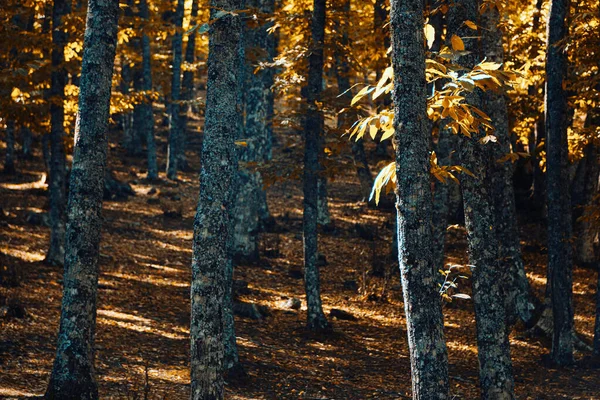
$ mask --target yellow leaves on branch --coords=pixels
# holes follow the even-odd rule
[[[395,162],[391,162],[381,170],[375,179],[369,200],[374,200],[377,205],[380,200],[381,192],[389,193],[396,187],[397,179]],[[464,167],[458,165],[450,166],[441,166],[438,164],[436,152],[432,152],[430,159],[430,173],[440,182],[444,184],[448,183],[449,180],[459,183],[456,173],[463,173],[472,177],[476,177],[471,171]]]

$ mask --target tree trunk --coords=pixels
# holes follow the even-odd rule
[[[30,128],[25,126],[21,128],[22,151],[22,158],[28,160],[33,159],[32,148],[33,139],[32,132]]]
[[[512,325],[518,318],[528,325],[532,323],[535,306],[530,290],[529,284],[525,271],[521,250],[519,230],[517,220],[513,179],[515,165],[511,162],[498,163],[497,160],[511,152],[511,147],[507,106],[504,95],[488,91],[483,94],[482,110],[490,117],[494,124],[497,143],[489,143],[492,148],[492,158],[490,162],[491,181],[492,187],[491,193],[494,200],[495,220],[496,233],[498,242],[499,267],[504,276],[502,280],[506,289],[506,295],[505,300],[507,321]],[[502,41],[502,33],[498,26],[500,14],[496,7],[488,7],[482,15],[482,56],[492,62],[503,64],[504,60]]]
[[[338,88],[343,107],[347,107],[351,102],[353,96],[351,91],[350,76],[351,72],[347,58],[347,52],[349,44],[348,33],[348,26],[351,22],[350,15],[350,0],[345,0],[340,8],[339,15],[336,19],[336,30],[340,36],[334,52],[335,70]],[[373,178],[370,171],[364,148],[364,143],[362,139],[357,141],[352,139],[351,147],[358,178],[360,183],[362,200],[368,202],[373,184]],[[338,115],[338,122],[337,126],[340,132],[345,132],[357,118],[356,114],[347,111]]]
[[[15,165],[15,156],[14,158],[15,150],[15,137],[14,133],[15,129],[15,125],[14,120],[8,120],[6,123],[6,131],[5,129],[6,137],[6,150],[4,166],[4,172],[8,174],[13,174],[16,172]]]
[[[318,233],[317,229],[318,215],[318,176],[319,172],[320,134],[323,128],[323,119],[318,104],[320,100],[322,91],[323,53],[325,30],[326,0],[314,0],[311,27],[311,39],[307,85],[303,89],[303,94],[306,100],[306,108],[304,120],[305,142],[303,189],[304,195],[303,229],[304,243],[304,274],[307,305],[307,328],[311,331],[321,332],[331,329],[322,308],[319,273],[317,264],[318,248]]]
[[[176,30],[172,40],[173,57],[172,66],[171,96],[170,97],[170,130],[168,142],[167,171],[167,178],[173,180],[177,180],[177,174],[180,169],[180,161],[184,156],[184,149],[182,146],[182,128],[180,116],[181,83],[182,45],[182,28],[184,12],[184,0],[177,0],[177,7],[173,19],[174,25]]]
[[[188,39],[185,54],[185,61],[187,68],[183,73],[181,93],[181,99],[185,102],[180,112],[181,135],[180,140],[181,142],[180,147],[184,150],[179,153],[178,169],[184,171],[189,169],[185,155],[187,131],[188,114],[192,112],[192,101],[195,97],[194,82],[196,55],[195,57],[197,30],[196,28],[188,35]],[[195,26],[197,22],[198,8],[198,0],[193,0],[192,5],[190,19],[190,26]]]
[[[267,30],[272,23],[264,23],[257,27],[246,29],[244,41],[245,45],[245,53],[244,78],[245,124],[241,138],[246,142],[246,146],[239,148],[239,158],[244,163],[263,163],[271,160],[272,136],[272,113],[274,97],[271,88],[274,82],[274,72],[272,68],[262,65],[262,69],[256,70],[262,64],[272,62],[275,52],[275,45],[274,36],[268,34]],[[250,261],[256,261],[258,257],[258,233],[269,214],[261,175],[259,171],[253,171],[241,164],[238,178],[234,232],[234,252],[236,257]],[[266,15],[273,15],[275,4],[273,0],[247,1],[247,7],[255,7]]]
[[[122,144],[127,156],[136,156],[140,149],[140,144],[136,134],[136,130],[134,130],[134,113],[129,110],[124,110],[120,115],[122,131],[123,135],[122,140]],[[134,78],[134,71],[130,64],[130,60],[124,59],[121,65],[121,78],[119,87],[121,92],[124,96],[129,96]],[[130,8],[125,9],[130,11]]]
[[[397,205],[398,256],[403,290],[411,364],[413,399],[447,399],[449,390],[447,353],[443,329],[444,324],[441,309],[441,302],[434,273],[432,243],[432,202],[429,167],[430,145],[430,133],[427,112],[427,95],[425,73],[425,46],[423,34],[423,0],[391,0],[392,64],[395,76],[403,78],[395,80],[393,98],[395,117],[395,130],[396,174],[398,178],[396,191]]]
[[[66,159],[64,145],[64,90],[67,79],[67,73],[64,66],[64,48],[68,40],[67,33],[63,31],[62,22],[63,17],[71,12],[71,0],[54,0],[52,12],[52,66],[50,96],[50,115],[51,123],[50,146],[50,166],[49,187],[50,209],[50,245],[45,261],[53,265],[64,265],[64,254],[66,182]]]
[[[505,310],[502,276],[498,261],[498,250],[497,231],[494,218],[494,206],[491,191],[487,184],[490,177],[487,160],[490,156],[490,149],[478,141],[484,134],[480,132],[469,138],[465,136],[459,138],[459,148],[458,155],[462,165],[475,175],[471,176],[465,174],[461,175],[461,180],[466,226],[468,237],[470,263],[473,267],[472,285],[476,319],[481,392],[484,399],[514,399],[514,386]],[[459,58],[459,63],[466,68],[473,68],[477,60],[478,43],[471,30],[463,23],[467,20],[479,23],[479,2],[475,0],[460,0],[453,3],[447,15],[448,26],[447,39],[455,34],[463,38],[467,50],[472,52]],[[480,92],[466,95],[468,103],[476,107],[481,108]]]
[[[223,394],[225,305],[229,272],[225,273],[230,261],[229,255],[231,236],[231,215],[233,210],[234,182],[237,171],[237,151],[234,144],[238,134],[238,100],[240,63],[240,47],[242,43],[242,20],[239,14],[229,14],[216,19],[214,15],[222,10],[226,12],[242,9],[241,0],[211,0],[211,28],[209,32],[209,46],[207,96],[204,138],[201,157],[200,192],[194,228],[191,295],[192,313],[190,333],[191,339],[191,399],[223,399]]]
[[[597,277],[596,300],[595,323],[594,331],[593,346],[593,355],[600,358],[600,266],[597,266]]]
[[[107,137],[111,86],[117,39],[119,6],[117,1],[89,0],[87,23],[85,34],[79,101],[79,128],[76,132],[73,165],[70,177],[70,182],[66,244],[64,286],[61,315],[56,357],[46,395],[46,399],[98,399],[98,392],[94,368],[94,346],[100,234],[102,222],[101,214],[104,178],[107,154]]]
[[[445,256],[445,242],[450,206],[450,193],[452,182],[443,183],[436,180],[433,198],[433,214],[432,218],[433,224],[433,239],[434,267],[435,272],[446,269],[444,264]],[[449,129],[442,128],[439,132],[438,141],[436,148],[436,154],[439,165],[451,165],[453,144],[457,144],[455,138]]]
[[[572,251],[570,241],[572,237],[570,194],[567,190],[562,190],[562,185],[569,180],[567,168],[568,164],[567,119],[568,108],[567,95],[563,87],[567,71],[567,59],[563,47],[558,43],[566,37],[568,30],[566,23],[569,6],[569,0],[552,0],[550,10],[547,33],[546,88],[545,108],[546,112],[547,187],[548,209],[548,279],[550,286],[554,325],[551,358],[558,365],[566,365],[573,362],[573,333],[574,319],[572,301]]]
[[[141,88],[144,92],[146,97],[142,103],[138,106],[139,108],[138,114],[141,119],[140,123],[136,123],[136,128],[139,129],[139,137],[146,137],[147,155],[147,169],[148,167],[147,177],[150,181],[158,179],[158,170],[155,138],[154,133],[154,117],[150,93],[153,88],[152,77],[150,37],[144,32],[141,40],[142,54],[142,65]],[[149,20],[149,12],[147,0],[140,0],[139,6],[140,10],[140,16],[146,24]]]

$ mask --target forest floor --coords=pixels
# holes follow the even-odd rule
[[[320,251],[327,259],[321,270],[322,297],[327,316],[333,307],[353,314],[357,321],[333,320],[335,333],[327,337],[313,337],[305,333],[305,301],[302,277],[301,184],[296,180],[280,181],[268,187],[268,204],[279,229],[261,235],[261,261],[254,265],[239,265],[234,278],[247,281],[250,289],[239,300],[268,307],[270,315],[261,320],[235,318],[240,356],[248,377],[244,380],[226,382],[228,399],[383,399],[410,398],[411,382],[403,306],[396,261],[389,255],[394,215],[390,210],[370,208],[360,201],[359,187],[352,164],[346,163],[329,186],[329,194],[333,228],[320,234]],[[112,145],[110,165],[118,179],[130,182],[137,194],[126,201],[104,202],[96,343],[96,364],[101,399],[186,399],[189,395],[189,292],[193,221],[198,191],[198,151],[188,153],[192,172],[181,173],[179,182],[144,183],[144,160],[120,157],[118,146]],[[50,229],[26,221],[28,213],[42,212],[46,206],[43,162],[20,162],[18,176],[0,175],[0,267],[13,266],[21,275],[19,287],[0,287],[0,302],[24,306],[23,318],[0,317],[0,398],[22,398],[43,395],[53,361],[60,309],[62,269],[43,264]],[[600,399],[600,373],[582,366],[559,369],[545,367],[541,357],[548,352],[548,341],[514,330],[511,336],[516,392],[518,399]],[[457,300],[444,306],[445,327],[450,363],[451,392],[454,399],[478,399],[478,365],[472,300]],[[574,273],[575,322],[578,331],[588,342],[592,339],[596,272],[577,268]],[[522,227],[524,254],[528,276],[537,295],[542,298],[545,280],[544,230],[533,223]],[[448,263],[467,265],[465,232],[463,227],[449,227]],[[289,163],[290,151],[298,156],[298,137],[288,137],[275,148],[275,163]],[[370,270],[384,265],[394,271],[389,280],[371,275]],[[287,309],[284,300],[294,297],[302,300],[301,310]],[[469,282],[460,282],[459,291],[470,294]],[[159,148],[165,153],[164,136]],[[385,282],[386,296],[380,296]],[[192,136],[191,145],[199,144]]]

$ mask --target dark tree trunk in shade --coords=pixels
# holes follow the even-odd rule
[[[469,251],[469,260],[473,268],[472,282],[476,321],[481,394],[483,399],[514,399],[514,385],[504,301],[504,289],[498,261],[498,248],[497,233],[492,193],[488,184],[491,179],[488,162],[491,153],[490,146],[483,145],[479,140],[483,136],[481,132],[470,137],[459,137],[459,148],[458,155],[461,165],[473,173],[473,177],[465,174],[461,174],[461,182]],[[463,23],[467,20],[479,23],[479,0],[460,0],[453,3],[446,16],[448,25],[447,38],[455,34],[464,39],[466,50],[471,52],[457,60],[464,67],[471,68],[475,65],[479,48],[478,39],[472,35],[472,30]],[[467,96],[467,102],[476,107],[481,107],[481,94],[476,92]]]
[[[432,217],[431,177],[429,172],[430,142],[430,132],[427,111],[427,98],[425,72],[425,46],[423,30],[423,0],[392,0],[391,7],[392,64],[395,76],[403,78],[395,80],[393,98],[395,117],[394,123],[395,131],[394,139],[397,182],[396,194],[398,245],[398,255],[403,291],[411,365],[413,399],[447,399],[449,394],[447,353],[443,329],[444,325],[439,294],[433,268],[432,231],[431,225]]]
[[[599,186],[600,162],[600,151],[598,142],[591,138],[584,150],[584,155],[578,165],[574,181],[572,183],[572,203],[574,212],[573,216],[575,240],[575,261],[578,265],[585,266],[595,266],[598,260],[598,255],[595,246],[595,240],[598,234],[598,229],[597,224],[589,220],[589,216],[590,206],[593,206],[594,198],[598,193]],[[600,110],[590,110],[586,118],[586,127],[600,126]]]
[[[593,345],[593,355],[600,358],[600,265],[597,265],[597,278],[596,297],[595,320],[594,332]]]
[[[340,94],[343,107],[347,107],[351,102],[353,96],[351,91],[350,76],[351,72],[347,58],[347,50],[349,45],[348,32],[348,26],[351,22],[350,15],[350,0],[345,0],[337,13],[336,20],[336,30],[339,36],[334,54],[335,68],[338,90]],[[373,178],[370,171],[364,148],[364,141],[351,139],[351,149],[357,174],[360,184],[363,201],[368,201],[373,184]],[[349,129],[356,119],[356,115],[348,111],[338,115],[338,128],[341,134]]]
[[[269,213],[261,173],[245,167],[245,163],[265,163],[271,159],[272,137],[273,93],[271,88],[274,82],[274,70],[264,65],[273,61],[276,52],[274,36],[268,34],[267,29],[273,24],[263,20],[257,27],[246,28],[244,42],[245,46],[244,53],[245,60],[243,78],[244,89],[243,95],[245,106],[245,127],[240,130],[241,137],[247,145],[239,148],[240,165],[235,206],[234,243],[233,249],[235,257],[253,261],[258,260],[258,234],[261,228],[269,217]],[[275,4],[273,0],[254,0],[246,2],[246,7],[256,8],[265,15],[273,15]]]
[[[50,245],[45,261],[54,265],[63,265],[64,259],[65,215],[66,191],[66,159],[64,145],[64,90],[67,80],[67,73],[64,66],[64,48],[68,39],[67,34],[62,28],[63,17],[71,12],[71,0],[54,0],[52,14],[52,66],[50,96],[50,118],[51,122],[50,145],[50,172],[49,187],[50,209],[50,223],[51,227],[50,238]]]
[[[390,39],[388,19],[388,13],[386,7],[386,0],[375,0],[374,4],[373,25],[373,32],[375,37],[384,39],[380,42],[379,52],[385,53],[390,46]],[[375,64],[376,80],[378,81],[382,73],[388,66],[388,57],[383,57]],[[388,156],[388,148],[389,140],[377,142],[375,153],[379,156]],[[379,105],[389,106],[390,104],[389,97],[386,96],[377,102]]]
[[[231,271],[229,255],[231,236],[231,222],[235,189],[234,185],[237,172],[237,150],[234,143],[238,135],[238,109],[239,75],[241,67],[240,47],[242,43],[242,16],[229,14],[214,20],[215,15],[219,10],[234,11],[242,8],[241,0],[211,0],[211,15],[213,19],[209,33],[209,43],[207,97],[203,147],[201,156],[200,191],[194,226],[191,297],[191,399],[223,399],[223,383],[225,340],[227,285]]]
[[[15,124],[13,120],[8,120],[6,123],[5,135],[6,141],[6,150],[4,164],[4,172],[8,174],[14,174],[16,170],[15,169],[15,132]]]
[[[189,34],[185,53],[184,60],[187,65],[187,69],[183,72],[181,92],[181,99],[186,103],[180,108],[181,139],[181,146],[184,151],[182,151],[178,166],[179,170],[185,170],[189,169],[185,155],[188,115],[193,111],[192,102],[195,97],[195,88],[194,83],[196,55],[196,47],[197,29],[195,29]],[[197,23],[198,9],[198,0],[193,0],[190,17],[190,26],[194,27]]]
[[[434,271],[446,270],[444,263],[445,257],[445,242],[449,216],[450,206],[450,194],[452,182],[443,183],[435,180],[435,187],[433,197],[433,214],[432,218],[433,224],[433,237]],[[452,165],[452,152],[457,141],[449,129],[440,129],[436,150],[436,154],[439,165]]]
[[[317,265],[318,245],[318,233],[317,229],[318,217],[318,185],[320,140],[319,136],[323,128],[323,118],[317,102],[320,101],[322,89],[323,55],[325,28],[326,0],[314,0],[311,24],[311,39],[307,85],[302,90],[306,101],[304,121],[305,143],[303,189],[304,196],[303,205],[304,209],[303,218],[304,275],[307,305],[307,328],[312,331],[327,331],[330,327],[323,312],[320,291],[320,285],[319,270]]]
[[[64,282],[61,316],[56,356],[46,394],[46,399],[98,399],[98,392],[94,368],[94,341],[96,321],[96,309],[100,234],[102,222],[101,212],[107,153],[107,136],[112,76],[117,42],[119,3],[115,0],[89,0],[83,52],[79,101],[79,126],[76,132],[72,171],[70,177]]]
[[[551,4],[547,30],[546,85],[545,109],[546,113],[546,131],[548,222],[548,280],[550,284],[551,299],[553,314],[553,336],[551,356],[552,361],[558,365],[566,365],[573,362],[573,328],[574,320],[572,300],[572,250],[571,246],[572,232],[570,193],[561,187],[569,181],[568,172],[567,113],[568,113],[567,94],[563,88],[567,71],[567,56],[559,42],[565,38],[568,32],[567,17],[569,6],[569,0],[552,0]]]
[[[145,138],[147,149],[147,177],[150,181],[158,179],[158,170],[155,138],[154,131],[154,117],[150,93],[153,88],[152,77],[150,37],[144,32],[141,39],[142,60],[141,75],[141,85],[140,89],[145,92],[145,98],[143,102],[137,106],[138,110],[137,115],[141,118],[139,122],[135,124],[139,137]],[[149,12],[147,0],[140,0],[139,6],[140,12],[140,16],[146,23],[149,19]]]
[[[177,180],[177,174],[180,169],[180,162],[183,156],[184,150],[182,146],[182,128],[180,114],[181,84],[182,46],[182,28],[184,12],[184,0],[177,0],[177,4],[175,13],[173,17],[174,26],[176,30],[172,38],[172,43],[173,57],[171,67],[172,78],[171,83],[171,91],[169,108],[170,116],[170,129],[168,141],[167,170],[167,178],[173,180]]]
[[[33,139],[32,130],[28,127],[22,127],[20,133],[21,131],[22,149],[22,155],[23,159],[29,160],[33,159],[32,149]]]
[[[134,128],[134,113],[129,110],[125,110],[120,114],[122,133],[122,144],[128,156],[136,156],[140,153],[141,147],[140,149],[141,144]],[[130,64],[130,60],[123,60],[121,67],[121,78],[119,86],[121,93],[125,96],[129,96],[131,91],[134,80],[134,71]]]
[[[506,289],[505,293],[506,315],[509,324],[513,324],[518,318],[528,325],[532,323],[535,306],[526,274],[522,257],[519,231],[517,219],[513,181],[514,169],[512,162],[499,163],[496,161],[511,152],[511,147],[507,105],[504,95],[488,91],[483,94],[482,110],[492,119],[495,129],[496,143],[490,143],[492,150],[492,157],[490,161],[491,185],[491,194],[494,200],[495,223],[498,246],[499,267],[503,274],[502,280]],[[482,15],[482,56],[492,62],[503,64],[504,60],[502,41],[502,32],[499,28],[500,12],[494,7],[488,7]]]

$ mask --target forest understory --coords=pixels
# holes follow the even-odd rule
[[[260,262],[238,265],[234,275],[237,302],[257,305],[241,307],[246,316],[236,316],[237,341],[246,376],[226,378],[226,397],[232,399],[387,399],[411,398],[411,374],[401,290],[396,262],[390,253],[395,210],[369,207],[359,198],[359,185],[353,167],[341,167],[328,190],[333,227],[320,232],[322,298],[326,314],[331,317],[335,333],[321,337],[306,334],[306,308],[302,274],[302,192],[299,180],[282,180],[267,187],[268,205],[276,224],[260,236]],[[198,193],[199,135],[188,136],[188,158],[191,168],[176,181],[145,182],[144,159],[125,157],[113,133],[109,159],[110,169],[119,180],[129,182],[136,194],[126,200],[104,201],[96,343],[96,366],[101,399],[189,399],[190,266],[194,217]],[[44,395],[55,351],[62,291],[62,270],[43,263],[49,237],[49,228],[44,225],[47,199],[42,158],[40,153],[31,161],[22,161],[17,175],[0,175],[0,256],[2,265],[12,265],[19,274],[19,287],[0,288],[3,313],[0,317],[0,398],[24,398]],[[515,394],[518,399],[599,399],[600,374],[576,352],[577,364],[564,370],[547,367],[542,358],[549,352],[550,340],[514,327],[510,340],[515,382]],[[472,300],[456,299],[443,308],[448,352],[452,399],[474,399],[479,397],[476,333]],[[545,226],[521,216],[522,247],[528,277],[537,297],[542,300],[546,281]],[[591,343],[594,324],[596,271],[575,267],[573,290],[576,328],[583,339]],[[449,226],[446,263],[465,265],[467,244],[464,226]],[[274,164],[300,151],[301,136],[280,132],[274,148]],[[460,281],[458,292],[470,294],[470,281]],[[373,270],[391,270],[390,278],[373,275]],[[165,135],[159,136],[159,148],[166,147]],[[301,309],[297,310],[294,298],[302,301]]]

